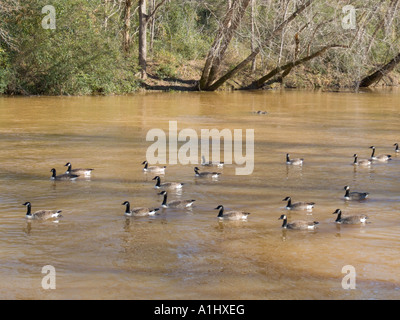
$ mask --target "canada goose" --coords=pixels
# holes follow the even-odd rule
[[[384,154],[376,156],[375,155],[375,147],[373,146],[369,147],[372,149],[372,153],[370,159],[374,161],[378,161],[383,162],[390,160],[391,160],[391,155],[382,155]]]
[[[287,216],[283,214],[277,219],[279,220],[283,220],[282,228],[286,229],[303,230],[311,230],[315,229],[317,224],[319,224],[319,222],[315,221],[311,221],[299,220],[293,221],[290,223],[287,222]]]
[[[173,189],[180,189],[183,187],[184,183],[170,182],[161,183],[161,179],[160,176],[156,176],[151,180],[157,180],[156,183],[155,188],[162,189],[160,188]]]
[[[215,172],[199,172],[199,168],[197,167],[194,168],[195,174],[195,176],[198,177],[207,177],[218,178],[221,173]]]
[[[162,173],[165,173],[166,166],[160,167],[162,166],[148,166],[148,162],[146,161],[145,161],[141,164],[144,165],[145,165],[143,169],[144,172]]]
[[[188,208],[192,206],[192,204],[197,200],[175,200],[167,203],[167,192],[165,191],[163,191],[158,194],[164,196],[161,206],[165,208]]]
[[[91,171],[95,170],[93,169],[81,169],[83,168],[75,169],[71,169],[72,166],[70,162],[68,162],[63,166],[67,166],[68,167],[66,172],[65,173],[65,174],[69,174],[84,175],[86,177],[90,177],[91,175]]]
[[[224,162],[218,162],[206,161],[205,157],[206,156],[202,155],[202,160],[201,165],[204,166],[213,166],[222,167],[224,166]]]
[[[124,215],[127,216],[131,217],[134,216],[150,216],[155,215],[156,211],[160,210],[158,209],[160,208],[155,208],[139,207],[131,209],[130,208],[130,202],[128,201],[126,201],[121,204],[126,206],[126,209]]]
[[[363,214],[359,215],[354,215],[350,216],[342,217],[342,212],[340,209],[336,209],[336,211],[332,213],[338,215],[335,221],[336,223],[341,224],[353,224],[366,223],[366,219],[369,217]]]
[[[33,213],[31,213],[31,203],[26,201],[23,205],[27,207],[27,211],[26,216],[27,219],[36,220],[44,220],[61,218],[63,216],[59,213],[63,212],[60,210],[40,210]]]
[[[360,166],[370,166],[372,162],[370,160],[366,159],[364,159],[358,160],[358,158],[357,154],[355,154],[353,155],[354,159],[353,165]]]
[[[287,206],[286,204],[286,209],[291,210],[306,210],[311,211],[314,207],[315,203],[313,202],[301,202],[293,203],[292,205],[291,198],[292,197],[287,197],[281,201],[288,201]]]
[[[223,205],[220,205],[215,208],[217,211],[219,208],[219,212],[217,217],[220,219],[233,220],[247,220],[248,216],[250,213],[249,212],[239,211],[227,211],[225,214]]]
[[[67,173],[59,175],[56,175],[56,170],[57,169],[53,168],[49,171],[52,172],[51,180],[74,180],[78,178],[79,176],[80,175],[72,174],[67,174]]]
[[[252,112],[255,114],[261,115],[268,114],[268,112],[263,110],[259,110],[257,111]]]
[[[286,155],[286,164],[291,165],[302,165],[304,160],[303,158],[299,158],[291,159],[288,157],[290,156],[288,152]]]
[[[350,187],[345,185],[344,190],[346,190],[344,197],[345,200],[363,200],[367,198],[369,194],[368,192],[350,192]]]
[[[400,144],[396,143],[394,144],[395,148],[395,152],[398,153],[400,152],[399,145]]]

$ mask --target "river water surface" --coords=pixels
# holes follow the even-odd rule
[[[278,91],[272,92],[196,93],[152,93],[112,97],[22,97],[0,98],[0,299],[400,299],[400,157],[394,151],[393,143],[400,142],[400,91],[382,91],[362,93],[346,93]],[[193,210],[163,209],[155,217],[125,218],[123,202],[128,199],[135,206],[160,206],[162,198],[154,187],[153,174],[143,174],[141,163],[146,159],[146,151],[153,142],[145,141],[149,129],[159,128],[168,133],[169,121],[177,121],[178,131],[189,127],[199,133],[201,129],[255,129],[254,171],[251,175],[235,176],[235,164],[224,166],[219,180],[200,180],[194,177],[193,165],[169,164],[162,181],[185,182],[182,193],[170,192],[168,199],[196,199]],[[307,219],[320,222],[316,231],[282,230],[280,215],[287,212],[283,200],[288,195],[295,201],[311,201],[316,203],[312,215],[302,211],[288,213],[289,220]],[[69,161],[75,167],[95,168],[91,178],[71,181],[50,182],[50,168],[56,168],[58,174],[65,171],[64,164]],[[31,201],[33,211],[44,209],[62,209],[64,218],[58,222],[27,222],[23,202]],[[391,154],[394,160],[365,168],[352,166],[353,153],[367,159],[371,153],[370,145],[376,146],[377,153]],[[227,209],[241,209],[251,213],[247,222],[219,222],[215,208],[220,203]],[[333,212],[338,208],[349,214],[367,213],[370,223],[365,225],[335,225]],[[42,289],[42,267],[52,265],[56,271],[56,289]],[[364,202],[344,202],[344,185],[350,185],[352,191],[369,191],[370,197]],[[344,289],[342,267],[355,267],[356,289]],[[303,167],[290,167],[285,164],[285,155],[288,151],[292,157],[305,158]],[[269,111],[266,115],[254,114],[259,110]]]

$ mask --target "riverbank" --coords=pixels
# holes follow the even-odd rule
[[[323,73],[319,73],[312,69],[306,66],[299,66],[284,78],[282,82],[277,81],[265,86],[262,90],[269,90],[290,88],[291,89],[317,89],[315,88],[330,90],[353,90],[357,89],[357,84],[355,80],[347,79],[343,75],[334,70],[327,70]],[[173,67],[173,73],[163,76],[159,73],[160,65],[156,63],[150,63],[148,67],[148,76],[140,90],[147,91],[196,91],[199,79],[200,79],[203,66],[203,61],[189,61],[182,65]],[[228,81],[220,90],[225,91],[243,90],[249,83],[259,75],[248,71],[236,78]],[[385,76],[377,83],[369,88],[375,88],[396,87],[400,86],[400,68]]]

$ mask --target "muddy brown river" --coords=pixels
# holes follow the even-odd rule
[[[328,299],[400,299],[400,153],[395,153],[393,144],[400,141],[400,90],[384,90],[356,93],[289,91],[266,92],[192,93],[146,93],[128,96],[98,97],[1,97],[0,105],[0,299]],[[142,164],[153,141],[145,140],[150,130],[157,129],[169,138],[171,120],[179,134],[184,128],[199,135],[198,161],[201,161],[201,129],[215,129],[233,134],[235,129],[254,130],[254,151],[247,154],[247,161],[255,166],[250,174],[238,175],[236,169],[244,166],[233,161],[222,168],[208,168],[198,164],[170,163],[169,150],[159,150],[158,156],[165,156],[167,169],[161,180],[185,183],[181,192],[168,191],[168,200],[196,199],[192,209],[160,209],[155,216],[126,218],[122,203],[127,200],[134,206],[160,207],[163,198],[154,187],[154,173],[144,173]],[[50,169],[55,168],[58,175],[66,171],[65,162],[71,162],[73,168],[95,168],[90,178],[79,178],[74,181],[50,181]],[[43,209],[62,210],[63,218],[57,223],[50,221],[26,221],[25,201],[32,202],[32,211]],[[346,214],[366,214],[369,218],[366,225],[336,225],[334,212],[338,207]],[[369,167],[353,166],[354,154],[365,160],[371,156],[370,146],[375,146],[377,154],[390,154],[393,159],[385,163],[374,163]],[[226,210],[243,210],[251,213],[246,221],[219,221],[215,208],[223,204]],[[296,220],[319,221],[316,230],[284,230],[279,216],[287,214],[289,222]],[[286,210],[283,199],[288,196],[297,201],[315,202],[313,212]],[[343,201],[346,184],[354,191],[369,192],[366,201]],[[43,266],[53,266],[55,290],[43,288]],[[355,287],[346,289],[341,285],[348,273],[342,272],[344,266],[353,266]],[[223,173],[216,179],[196,178],[193,169],[197,165],[201,171],[211,170]],[[286,153],[295,158],[304,158],[303,166],[287,166],[285,160]],[[224,152],[234,140],[220,139],[221,160],[224,161]],[[241,142],[242,154],[246,154],[246,139]],[[184,141],[177,141],[177,148],[184,146]],[[260,109],[268,114],[257,114]]]

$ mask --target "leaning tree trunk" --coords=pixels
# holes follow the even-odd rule
[[[368,87],[377,82],[381,80],[383,76],[384,76],[391,72],[396,66],[396,65],[400,63],[400,52],[398,55],[391,60],[385,65],[377,70],[373,73],[367,76],[360,81],[359,87]]]
[[[246,89],[258,89],[264,86],[266,82],[282,72],[283,73],[280,79],[282,79],[295,67],[322,55],[328,50],[332,48],[346,48],[349,46],[333,44],[325,46],[319,50],[307,56],[297,60],[278,67],[272,70],[267,74],[259,79],[251,83]]]
[[[250,2],[250,0],[234,0],[233,2],[228,4],[228,8],[219,28],[216,36],[207,56],[205,64],[199,84],[199,90],[207,90],[217,78],[219,74],[222,62],[225,56],[228,47],[239,25]]]
[[[214,91],[224,84],[224,83],[246,67],[249,63],[253,61],[257,55],[261,52],[261,46],[258,46],[241,62],[235,67],[206,88],[206,90],[210,91]],[[271,39],[273,37],[279,33],[284,27],[292,21],[302,12],[309,6],[310,6],[313,0],[307,0],[304,4],[298,7],[292,14],[273,30],[269,37],[267,37],[263,42],[265,46]]]

